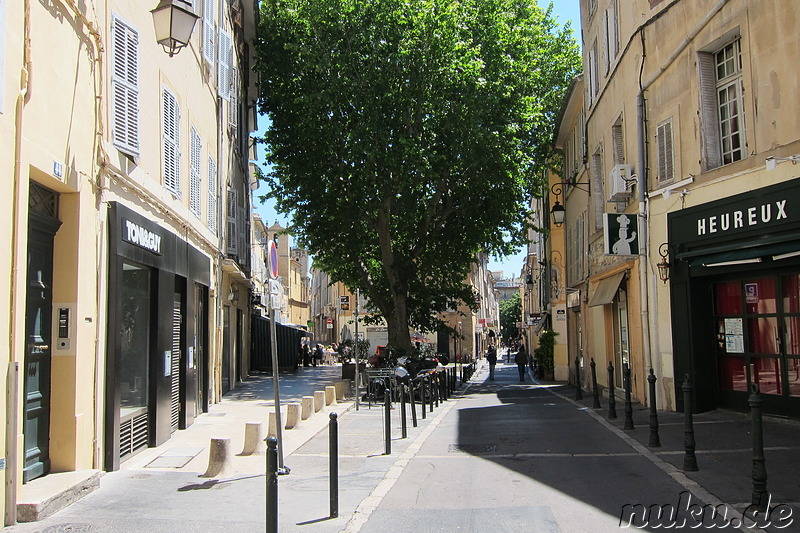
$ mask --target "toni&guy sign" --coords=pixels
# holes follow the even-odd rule
[[[162,236],[144,227],[129,220],[122,218],[122,239],[127,242],[145,249],[160,256],[161,250]]]

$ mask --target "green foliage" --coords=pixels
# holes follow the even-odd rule
[[[517,338],[519,334],[517,323],[522,320],[522,314],[521,297],[519,291],[509,299],[501,301],[499,306],[500,314],[500,323],[502,336],[506,345],[509,345],[511,340]]]
[[[536,358],[545,371],[554,371],[554,355],[555,337],[559,334],[552,330],[543,330],[539,336],[539,346],[535,350]]]
[[[314,258],[315,265],[353,290],[359,288],[387,320],[390,343],[403,351],[410,350],[409,325],[428,331],[438,330],[437,312],[456,307],[459,301],[475,306],[474,295],[465,280],[478,251],[500,256],[510,253],[526,240],[528,196],[538,191],[552,153],[552,132],[565,90],[580,66],[579,50],[569,28],[558,27],[549,9],[541,10],[533,0],[262,0],[254,69],[261,83],[260,112],[267,114],[271,124],[264,137],[270,169],[265,176],[279,211],[292,215],[292,229]]]

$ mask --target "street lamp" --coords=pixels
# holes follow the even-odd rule
[[[670,277],[670,271],[671,265],[669,261],[669,255],[671,248],[668,243],[662,243],[659,248],[659,253],[662,259],[657,265],[659,274],[659,278],[666,284]]]
[[[560,203],[559,198],[563,193],[565,187],[575,187],[588,193],[588,189],[584,189],[581,185],[589,186],[589,183],[577,182],[557,182],[551,186],[551,191],[556,197],[555,202],[551,210],[552,221],[554,226],[560,227],[564,224],[566,212],[565,206]]]
[[[195,24],[199,17],[193,10],[192,6],[183,0],[160,0],[158,5],[151,11],[153,18],[157,43],[161,45],[165,52],[171,57],[177,53],[188,44]]]

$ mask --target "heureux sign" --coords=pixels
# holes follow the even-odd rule
[[[790,181],[711,202],[670,214],[671,236],[677,242],[686,242],[743,237],[750,233],[762,234],[783,230],[786,225],[800,223],[800,179],[795,179]]]
[[[161,248],[162,236],[144,227],[129,220],[122,218],[122,239],[125,241],[145,249],[158,255],[161,255]]]

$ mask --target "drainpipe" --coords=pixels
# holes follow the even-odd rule
[[[23,64],[20,74],[20,87],[16,102],[15,119],[14,164],[12,190],[11,237],[11,252],[10,263],[11,267],[9,309],[9,332],[8,336],[9,360],[7,371],[17,378],[12,389],[18,391],[18,363],[15,354],[17,346],[16,321],[14,317],[19,315],[18,310],[19,293],[17,284],[19,255],[18,251],[22,245],[18,219],[24,202],[21,185],[22,175],[22,129],[25,104],[29,97],[31,63],[30,54],[30,0],[25,0],[24,7],[23,46]],[[6,429],[5,442],[6,454],[4,520],[4,525],[14,525],[17,520],[16,507],[19,461],[18,453],[19,413],[19,394],[14,394],[14,398],[8,398],[6,405]]]
[[[639,265],[640,289],[642,296],[641,307],[644,355],[649,367],[654,369],[652,353],[657,346],[650,346],[653,341],[650,334],[649,325],[649,310],[650,302],[647,277],[647,269],[650,259],[650,249],[648,240],[649,204],[646,194],[647,179],[646,122],[646,111],[644,93],[669,67],[680,55],[699,33],[717,14],[730,0],[720,0],[688,34],[678,45],[670,55],[646,81],[642,82],[640,73],[640,89],[637,98],[637,113],[638,169],[639,181],[638,194],[639,212],[643,223],[639,228],[640,244],[640,261]],[[639,31],[642,45],[642,71],[646,60],[644,27],[640,27]],[[654,335],[657,341],[657,331]]]

